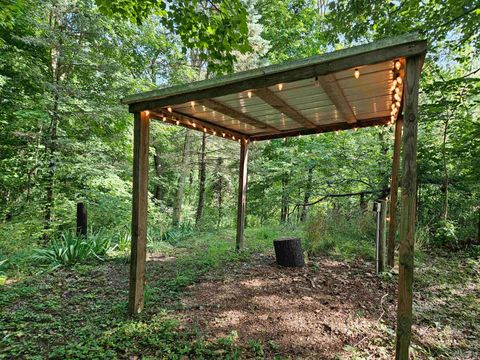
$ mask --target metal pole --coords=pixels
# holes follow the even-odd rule
[[[373,210],[376,214],[376,234],[375,243],[376,247],[375,252],[375,256],[376,262],[375,260],[376,268],[376,275],[377,273],[378,275],[380,266],[379,267],[380,255],[380,207],[380,203],[376,202],[375,201],[373,208]]]

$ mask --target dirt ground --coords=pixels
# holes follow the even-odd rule
[[[285,268],[277,266],[272,256],[258,254],[253,262],[234,265],[225,270],[221,279],[216,274],[191,287],[183,299],[185,326],[199,325],[208,338],[216,338],[237,332],[239,342],[245,344],[261,344],[262,349],[258,351],[259,357],[273,358],[277,356],[308,359],[350,359],[361,353],[375,359],[391,359],[393,352],[395,316],[395,281],[383,281],[374,275],[374,264],[358,261],[348,264],[326,258],[317,258],[309,261],[305,268]]]

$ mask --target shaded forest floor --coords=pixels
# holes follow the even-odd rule
[[[239,254],[233,252],[233,232],[226,231],[198,236],[158,252],[158,247],[151,247],[148,261],[145,311],[136,319],[126,317],[129,259],[121,253],[104,262],[91,263],[11,280],[0,288],[0,358],[125,358],[129,359],[146,358],[261,358],[360,359],[374,358],[392,359],[394,345],[396,274],[386,274],[379,278],[373,274],[373,263],[358,258],[347,261],[331,256],[311,258],[304,269],[287,269],[276,266],[270,247],[272,238],[278,234],[251,229],[246,240],[251,249]],[[467,252],[445,255],[422,256],[417,262],[415,289],[413,351],[418,359],[477,359],[480,355],[480,261]]]

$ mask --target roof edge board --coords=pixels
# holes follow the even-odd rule
[[[125,104],[129,104],[131,112],[147,110],[151,108],[177,104],[189,101],[221,96],[260,87],[267,87],[282,82],[290,82],[327,74],[343,70],[357,66],[373,64],[399,57],[406,57],[426,52],[427,45],[425,40],[421,40],[416,34],[408,34],[401,37],[386,39],[304,59],[233,74],[227,76],[195,82],[190,84],[180,85],[129,96],[121,100]]]

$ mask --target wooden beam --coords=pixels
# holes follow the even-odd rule
[[[251,141],[260,141],[267,140],[290,137],[302,135],[306,135],[336,131],[349,130],[357,128],[361,128],[368,127],[385,125],[389,124],[390,120],[390,116],[384,117],[365,119],[361,120],[353,124],[349,123],[340,123],[321,125],[314,128],[306,129],[294,130],[290,130],[284,131],[279,134],[252,135],[250,138]]]
[[[204,127],[205,128],[209,129],[209,134],[213,135],[213,131],[215,131],[215,136],[222,137],[224,132],[226,134],[225,138],[230,139],[235,138],[234,140],[245,138],[249,138],[249,135],[219,126],[192,116],[188,115],[178,112],[172,111],[171,113],[167,111],[162,110],[159,112],[152,111],[150,116],[155,119],[163,121],[164,116],[165,118],[165,122],[173,125],[177,125],[176,120],[180,121],[178,125],[186,128],[203,132]],[[173,116],[175,120],[171,118]]]
[[[213,98],[230,94],[272,86],[281,83],[291,82],[328,74],[364,65],[368,65],[390,60],[422,53],[426,50],[426,41],[422,40],[415,34],[409,34],[396,38],[386,39],[305,59],[234,74],[222,77],[153,91],[129,96],[122,101],[129,106],[129,112],[148,110],[204,99]]]
[[[381,200],[380,203],[379,225],[378,238],[378,246],[377,269],[377,273],[381,273],[385,271],[385,265],[386,261],[385,257],[386,253],[386,224],[387,204],[387,200]]]
[[[407,58],[406,65],[406,73],[404,91],[404,123],[403,146],[403,167],[401,201],[400,236],[399,268],[398,300],[396,338],[396,360],[409,360],[409,348],[411,336],[412,316],[413,289],[414,248],[416,213],[416,195],[417,173],[416,159],[417,149],[418,106],[419,79],[421,70],[422,54]]]
[[[335,106],[337,110],[348,123],[355,123],[357,120],[355,115],[352,109],[336,79],[333,74],[328,74],[330,75],[319,76],[318,81],[323,90]]]
[[[237,120],[255,127],[259,129],[263,129],[270,130],[270,132],[281,132],[277,128],[266,123],[258,120],[250,116],[228,106],[222,103],[212,99],[206,99],[204,100],[200,100],[199,103],[211,109],[228,116]]]
[[[245,224],[246,202],[248,175],[248,141],[242,140],[240,150],[240,157],[239,180],[238,202],[237,215],[237,226],[236,245],[236,249],[239,250],[243,249],[244,243],[244,228]]]
[[[403,118],[399,115],[396,122],[395,127],[394,143],[393,150],[392,169],[390,189],[389,216],[389,231],[387,247],[387,264],[390,269],[394,267],[395,237],[396,233],[397,209],[399,175],[400,155],[401,149],[401,142],[403,122]]]
[[[314,122],[311,121],[303,115],[298,111],[289,105],[288,103],[278,96],[272,91],[267,88],[259,88],[254,91],[254,94],[260,98],[266,103],[296,122],[308,128],[313,128],[317,126]]]
[[[148,175],[149,165],[148,161],[149,145],[149,118],[145,112],[134,114],[133,176],[132,211],[132,225],[131,248],[130,273],[129,301],[128,308],[130,314],[135,315],[142,311],[144,304],[144,293],[146,250],[147,226],[148,183]]]

